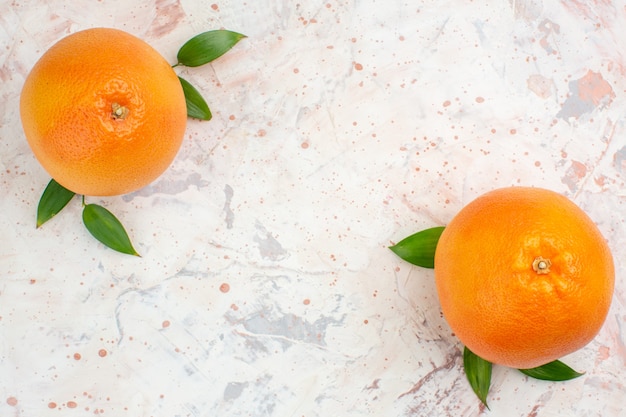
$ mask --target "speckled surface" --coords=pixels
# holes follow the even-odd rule
[[[326,2],[165,0],[142,2],[19,0],[0,3],[0,311],[0,415],[5,416],[367,416],[621,416],[626,395],[624,216],[626,197],[626,79],[626,9],[623,2],[582,0],[462,1],[330,1]],[[509,368],[495,367],[489,410],[481,409],[462,372],[461,346],[440,314],[431,271],[404,264],[386,247],[421,228],[445,224],[464,204],[485,191],[508,185],[542,186],[567,195],[594,219],[616,255],[616,291],[606,323],[592,343],[563,360],[586,375],[564,384],[534,381]],[[35,230],[35,211],[39,197],[49,178],[31,154],[21,129],[18,108],[20,88],[30,68],[46,49],[65,35],[94,25],[120,28],[145,39],[174,64],[177,50],[191,35],[223,27],[249,36],[212,66],[177,70],[205,94],[215,117],[209,122],[190,121],[183,146],[171,168],[152,185],[127,196],[90,199],[112,210],[126,226],[142,258],[113,253],[91,238],[81,223],[78,198],[44,227]]]

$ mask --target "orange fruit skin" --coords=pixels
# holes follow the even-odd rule
[[[187,117],[185,99],[179,79],[169,63],[154,49],[143,41],[125,32],[109,28],[94,28],[75,33],[62,39],[45,52],[29,73],[21,92],[20,113],[26,138],[34,154],[46,171],[61,185],[79,194],[97,196],[119,195],[137,190],[152,182],[168,168],[180,148],[185,132]],[[126,117],[114,117],[113,113],[115,104],[127,109]]]
[[[614,263],[609,247],[593,221],[575,204],[560,194],[540,188],[512,187],[492,191],[477,198],[462,209],[445,228],[436,247],[434,268],[437,291],[444,317],[460,341],[475,354],[493,363],[520,369],[527,369],[543,365],[582,348],[599,332],[609,310],[614,287]],[[547,274],[543,270],[532,264],[538,257],[551,260]]]

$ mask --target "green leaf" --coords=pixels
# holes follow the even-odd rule
[[[583,373],[580,373],[574,370],[570,367],[559,360],[554,361],[535,368],[527,369],[518,369],[524,374],[530,377],[542,380],[553,381],[564,381],[573,379],[583,375]]]
[[[177,55],[178,65],[182,65],[194,67],[206,64],[218,58],[227,52],[238,42],[247,36],[242,34],[226,30],[214,30],[199,34],[186,42],[180,49]]]
[[[189,82],[182,78],[178,77],[182,86],[186,102],[187,112],[188,117],[209,121],[213,117],[207,103],[195,87],[192,86]]]
[[[70,200],[74,197],[75,193],[62,186],[53,179],[48,184],[43,193],[38,204],[36,226],[38,228],[57,214],[67,205]]]
[[[406,238],[389,248],[397,255],[404,260],[415,265],[428,268],[434,268],[434,259],[436,247],[441,234],[445,227],[440,226],[427,229],[414,234]]]
[[[488,394],[490,387],[492,371],[492,366],[491,362],[485,360],[475,354],[465,347],[463,357],[465,373],[470,384],[473,390],[483,404],[488,408],[486,398]]]
[[[124,228],[117,218],[109,211],[103,207],[95,204],[88,204],[84,206],[82,215],[84,223],[89,232],[98,240],[110,248],[119,252],[136,256],[140,256],[134,249]]]

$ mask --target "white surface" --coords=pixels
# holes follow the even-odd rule
[[[506,2],[424,1],[221,1],[214,4],[193,0],[138,2],[36,0],[0,3],[0,299],[0,416],[92,415],[125,416],[479,416],[619,416],[626,396],[624,220],[626,156],[624,116],[626,109],[625,6],[619,1],[513,1]],[[467,201],[492,188],[517,184],[546,187],[567,195],[594,219],[614,250],[617,271],[616,292],[606,324],[591,345],[563,359],[586,375],[564,384],[530,380],[513,370],[495,367],[488,411],[481,408],[464,377],[459,343],[440,315],[431,271],[404,264],[386,247],[419,230],[446,223]],[[154,184],[132,195],[90,200],[108,207],[125,224],[142,258],[131,257],[108,250],[91,238],[81,223],[79,199],[39,230],[35,230],[35,206],[49,178],[35,160],[24,138],[18,113],[19,91],[30,68],[47,48],[69,33],[92,26],[118,27],[145,39],[174,64],[176,51],[189,37],[206,30],[226,28],[249,36],[213,65],[179,71],[206,96],[214,116],[210,122],[190,121],[183,147],[171,168]]]

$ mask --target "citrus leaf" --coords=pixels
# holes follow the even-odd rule
[[[468,380],[473,390],[483,404],[488,408],[486,398],[489,391],[491,382],[492,366],[491,362],[485,360],[475,354],[465,347],[463,357],[464,369]]]
[[[42,195],[38,204],[36,226],[38,228],[57,214],[68,204],[70,200],[74,197],[75,193],[65,188],[53,179],[52,179],[46,187]]]
[[[99,241],[110,248],[119,252],[136,256],[140,256],[134,249],[124,228],[117,218],[109,211],[103,207],[95,204],[88,204],[84,206],[82,215],[84,224],[90,233]]]
[[[435,250],[441,234],[445,227],[440,226],[427,229],[414,234],[402,240],[395,245],[388,248],[404,260],[415,265],[427,268],[434,268],[434,260]]]
[[[573,379],[582,376],[583,374],[576,371],[564,363],[558,360],[557,360],[535,368],[527,369],[518,369],[524,374],[530,377],[542,380],[553,381],[564,381]]]
[[[186,102],[187,113],[188,117],[204,120],[209,120],[213,117],[207,103],[195,87],[183,78],[178,77],[182,86]]]
[[[187,66],[194,67],[206,64],[218,58],[228,51],[238,42],[247,36],[242,34],[226,30],[214,30],[199,34],[187,41],[179,50],[177,56],[178,64]]]

